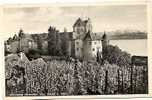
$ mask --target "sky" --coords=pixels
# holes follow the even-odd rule
[[[75,22],[79,17],[83,19],[90,18],[93,26],[93,32],[113,31],[118,30],[133,30],[146,31],[147,29],[147,21],[146,6],[144,5],[103,5],[101,6],[62,6],[32,7],[8,7],[3,9],[3,23],[4,29],[3,27],[3,32],[8,34],[8,33],[13,35],[14,34],[18,32],[21,27],[25,33],[38,33],[47,32],[48,29],[50,25],[56,27],[59,31],[63,31],[65,27],[68,31],[72,31],[72,27]]]

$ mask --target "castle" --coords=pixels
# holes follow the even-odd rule
[[[68,32],[65,28],[63,32],[59,32],[55,27],[50,26],[48,30],[48,33],[32,34],[28,34],[23,32],[23,30],[20,30],[18,36],[15,34],[13,38],[9,38],[6,42],[5,40],[5,50],[6,52],[15,53],[19,51],[25,52],[26,53],[31,49],[40,49],[46,52],[47,52],[47,54],[54,56],[64,55],[65,56],[69,56],[80,59],[89,60],[96,59],[97,55],[97,53],[101,53],[102,55],[103,48],[104,48],[108,45],[109,41],[105,32],[101,33],[95,33],[92,31],[93,27],[90,18],[88,18],[84,20],[80,18],[78,18],[74,24],[73,26],[73,30],[72,32]]]

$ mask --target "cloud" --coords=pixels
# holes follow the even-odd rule
[[[5,31],[6,33],[11,32],[13,33],[18,31],[20,27],[27,32],[46,32],[49,26],[52,25],[57,27],[57,29],[61,30],[65,27],[70,31],[72,31],[72,26],[79,16],[80,17],[90,17],[92,21],[94,31],[113,30],[131,28],[131,29],[146,30],[147,25],[146,20],[146,6],[141,5],[123,6],[125,5],[121,6],[60,6],[40,7],[19,7],[5,8],[4,11],[4,21]]]

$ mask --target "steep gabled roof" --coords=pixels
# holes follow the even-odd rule
[[[92,40],[102,40],[102,35],[104,34],[100,33],[96,33],[88,32],[83,39],[85,40],[86,38],[90,38]]]
[[[86,25],[90,20],[90,18],[86,19],[88,20],[83,20],[80,18],[78,18],[74,24],[73,27],[78,26],[86,26]]]
[[[86,24],[90,22],[90,18],[88,18],[88,19],[83,21],[83,23],[86,27]]]
[[[102,37],[102,39],[107,39],[107,34],[106,36],[105,31]]]
[[[88,38],[92,40],[92,35],[90,34],[93,34],[89,31],[85,36],[83,39],[84,40]]]
[[[84,25],[83,24],[83,22],[81,18],[78,18],[74,24],[73,27],[78,26]]]
[[[82,34],[77,37],[74,39],[79,39],[83,40],[86,35],[87,34]]]

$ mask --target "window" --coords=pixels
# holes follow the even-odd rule
[[[80,48],[77,48],[77,52],[79,49]]]
[[[76,42],[77,46],[79,43],[80,42]]]
[[[89,41],[90,46],[91,45],[91,41]]]
[[[91,49],[94,51],[95,51],[95,48]]]
[[[93,43],[96,44],[96,42]]]
[[[47,44],[47,41],[43,42],[46,44]]]
[[[80,28],[77,28],[77,34],[80,34],[80,30],[81,32]]]

